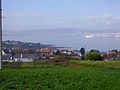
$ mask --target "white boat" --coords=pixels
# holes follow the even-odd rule
[[[120,35],[117,35],[114,37],[119,38],[120,38]]]
[[[95,36],[91,35],[86,35],[85,38],[93,38]]]

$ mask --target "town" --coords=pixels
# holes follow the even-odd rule
[[[120,60],[120,51],[118,50],[112,50],[101,52],[98,50],[94,50],[86,51],[85,48],[81,47],[80,46],[80,50],[71,50],[68,48],[60,47],[62,48],[56,47],[55,47],[52,45],[46,45],[38,43],[31,43],[16,41],[11,41],[7,40],[9,41],[3,41],[3,45],[2,56],[3,62],[32,62],[38,60],[50,60],[55,59],[59,57],[63,57],[64,55],[65,59],[67,59],[65,58],[76,60],[84,60],[85,56],[88,56],[86,55],[91,53],[89,52],[93,52],[99,55],[102,58],[98,58],[94,59],[92,57],[92,60],[102,60],[107,61],[116,60]],[[90,60],[89,58],[86,60]]]

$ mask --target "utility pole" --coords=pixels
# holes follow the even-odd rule
[[[2,69],[2,0],[0,0],[0,69]]]

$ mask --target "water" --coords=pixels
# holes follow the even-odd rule
[[[37,43],[39,42],[43,44],[54,44],[55,46],[62,47],[72,47],[74,49],[78,49],[78,51],[81,47],[85,47],[87,51],[88,50],[95,49],[102,51],[106,51],[114,49],[116,49],[120,50],[120,38],[111,37],[105,38],[106,37],[102,38],[101,37],[89,38],[85,38],[84,35],[86,33],[107,33],[105,32],[120,33],[117,31],[113,31],[115,32],[109,31],[96,31],[82,30],[66,29],[68,30],[64,29],[50,29],[48,30],[30,30],[22,32],[17,33],[13,33],[9,35],[3,35],[3,40],[16,40],[28,42],[37,42]]]

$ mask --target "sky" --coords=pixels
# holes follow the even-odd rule
[[[47,29],[64,28],[90,29],[119,29],[120,27],[120,11],[119,13],[120,7],[120,0],[2,0],[3,2],[3,18],[4,16],[3,23],[3,29],[9,31],[20,31],[40,29]]]
[[[75,44],[79,47],[82,42],[84,46],[86,41],[77,42],[81,39],[77,35],[86,30],[90,31],[94,30],[95,32],[98,31],[103,31],[107,30],[108,32],[112,32],[117,31],[115,32],[120,32],[120,0],[2,0],[3,16],[3,40],[14,40],[27,41],[34,42],[49,43],[56,44],[60,46],[70,46],[68,45],[74,46]],[[94,42],[94,40],[92,41],[87,41],[91,43],[87,43],[89,44]],[[116,46],[120,46],[119,42]],[[73,34],[77,36],[75,37],[71,37],[74,35]],[[103,43],[107,42],[106,41],[106,40],[102,40],[106,42],[101,42]],[[93,47],[93,44],[91,44],[91,47]],[[113,40],[107,40],[110,41],[115,41]],[[105,44],[108,45],[109,42]],[[114,44],[113,46],[110,47],[114,47]]]

